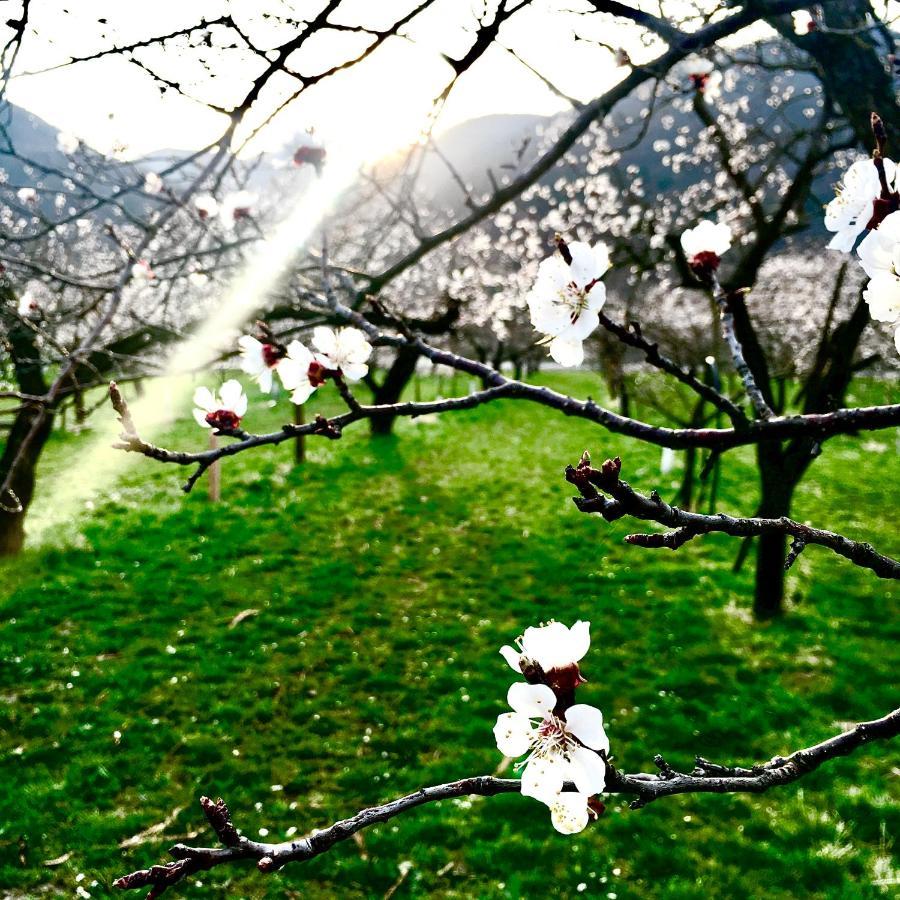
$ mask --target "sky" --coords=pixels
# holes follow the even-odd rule
[[[214,139],[224,129],[225,117],[169,91],[164,98],[145,71],[122,58],[109,58],[43,71],[97,49],[175,30],[206,16],[211,18],[226,11],[249,24],[259,44],[268,48],[286,37],[286,30],[267,26],[254,15],[260,6],[277,7],[278,0],[264,4],[251,0],[157,0],[150,15],[146,4],[106,0],[38,0],[32,4],[31,26],[8,88],[8,98],[62,130],[73,133],[104,153],[119,145],[126,157],[140,156],[161,148],[196,149]],[[299,132],[312,126],[327,144],[364,140],[382,144],[376,135],[414,136],[426,121],[433,100],[451,74],[440,53],[463,54],[470,40],[464,25],[472,23],[472,10],[483,6],[476,0],[441,0],[408,30],[408,37],[391,38],[367,61],[312,88],[269,125],[250,149],[257,151],[277,150]],[[586,100],[623,76],[606,51],[573,38],[574,13],[581,0],[566,3],[538,0],[503,26],[501,40],[570,94]],[[502,47],[495,47],[459,82],[439,118],[438,132],[470,118],[498,112],[552,114],[568,105]],[[246,89],[248,75],[259,63],[236,51],[222,51],[214,61],[217,76],[213,83],[192,61],[194,53],[140,51],[139,58],[179,81],[202,75],[202,89],[227,106]],[[303,71],[312,72],[357,53],[362,46],[359,34],[335,34],[318,37],[292,62]],[[342,21],[357,23],[390,18],[391,11],[408,9],[408,0],[345,0]],[[270,110],[292,84],[282,76],[262,101],[259,109]],[[633,30],[612,25],[605,19],[603,38],[627,40]],[[286,2],[301,16],[316,12],[321,0]]]

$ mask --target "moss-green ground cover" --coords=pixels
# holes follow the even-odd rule
[[[791,608],[786,618],[760,626],[750,621],[751,566],[732,574],[736,541],[709,536],[673,553],[625,546],[628,525],[577,514],[561,470],[588,446],[596,459],[620,453],[627,480],[672,496],[680,473],[659,477],[659,452],[529,404],[508,402],[427,422],[401,422],[396,439],[371,440],[359,425],[338,442],[310,441],[308,463],[293,469],[288,445],[226,460],[223,503],[210,505],[202,485],[188,498],[177,489],[185,472],[137,458],[125,477],[48,544],[0,567],[0,885],[14,897],[74,895],[77,874],[93,897],[109,896],[115,876],[162,859],[173,840],[200,829],[197,841],[211,842],[196,800],[203,793],[225,796],[244,832],[282,839],[426,784],[495,771],[501,761],[490,732],[512,676],[496,650],[527,626],[552,617],[592,621],[593,646],[580,699],[603,708],[616,760],[625,770],[650,770],[659,751],[677,768],[690,767],[695,752],[722,762],[749,763],[823,739],[850,721],[882,715],[897,704],[897,587],[813,547],[801,557],[790,580]],[[500,897],[881,897],[897,889],[898,748],[883,744],[832,765],[792,787],[760,796],[687,796],[633,811],[614,797],[600,821],[575,838],[556,835],[542,806],[517,796],[444,802],[374,828],[315,861],[262,877],[249,866],[217,869],[181,889],[182,897],[382,897],[396,884],[401,860],[413,865],[393,896]],[[897,449],[892,432],[830,441],[799,494],[795,514],[898,554]],[[721,509],[749,514],[756,489],[750,449],[726,458]],[[42,465],[42,478],[62,469],[85,438],[57,434]],[[245,424],[254,431],[277,425],[289,412],[256,401]],[[200,431],[186,419],[163,440],[177,447],[204,445]],[[117,844],[179,811],[162,833],[124,851]],[[597,390],[593,375],[549,379],[582,395]],[[41,493],[34,518],[54,502]],[[258,610],[230,628],[238,612]]]

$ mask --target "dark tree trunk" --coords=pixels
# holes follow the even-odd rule
[[[825,21],[832,31],[820,30],[801,36],[795,35],[786,18],[780,21],[778,27],[786,37],[811,55],[819,65],[821,77],[830,95],[836,100],[861,144],[870,149],[875,145],[870,125],[870,112],[878,112],[886,124],[891,144],[895,149],[900,141],[900,111],[891,73],[885,64],[887,54],[892,51],[893,38],[888,28],[872,28],[867,16],[871,11],[869,0],[842,0],[824,6]]]
[[[784,563],[788,552],[785,535],[768,533],[760,536],[757,543],[754,600],[754,613],[758,619],[769,619],[783,612],[785,589],[785,574]],[[773,518],[790,515],[792,496],[798,482],[788,473],[780,445],[760,444],[757,449],[761,489],[761,499],[757,514],[762,517]]]
[[[389,404],[394,404],[399,401],[405,388],[415,373],[416,365],[420,355],[414,348],[402,347],[398,351],[391,366],[386,373],[381,383],[374,386],[373,393],[373,400],[376,405]],[[370,418],[370,430],[372,435],[391,435],[396,418],[394,414],[386,414]]]
[[[15,460],[10,488],[14,496],[7,493],[0,499],[0,557],[18,554],[24,545],[25,533],[25,517],[34,493],[36,469],[40,455],[52,429],[53,409],[25,403],[17,412],[0,459],[0,483],[5,483]],[[46,393],[47,388],[36,343],[34,330],[18,319],[10,316],[7,321],[7,338],[19,390],[26,394],[39,396]],[[9,303],[9,298],[0,296],[0,305],[5,300]]]

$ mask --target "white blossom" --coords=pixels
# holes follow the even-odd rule
[[[791,13],[794,31],[798,35],[804,35],[816,29],[816,21],[808,10],[798,10]]]
[[[262,342],[249,335],[245,335],[238,339],[241,356],[241,369],[255,380],[263,392],[270,393],[273,387],[273,371],[278,368],[284,357],[284,350],[274,345]]]
[[[868,304],[870,314],[875,321],[900,324],[900,261],[900,212],[894,212],[886,217],[877,229],[870,232],[857,248],[860,264],[870,279],[862,295]],[[900,354],[900,326],[895,333],[895,344]]]
[[[193,411],[194,418],[201,427],[230,430],[237,428],[247,409],[248,400],[239,381],[233,379],[225,382],[221,387],[218,396],[202,385],[195,390],[193,401],[196,407]]]
[[[194,198],[194,206],[201,220],[205,220],[215,216],[217,214],[219,207],[217,200],[211,194],[201,194]]]
[[[29,290],[25,290],[20,296],[18,301],[17,310],[19,316],[26,316],[33,315],[40,311],[40,306],[33,294]]]
[[[553,690],[545,684],[514,683],[509,690],[507,699],[514,712],[500,714],[494,728],[494,735],[499,751],[509,757],[528,756],[522,763],[521,792],[551,807],[553,826],[565,833],[580,831],[587,823],[587,804],[590,797],[602,791],[605,786],[606,763],[598,752],[609,753],[609,744],[600,710],[585,704],[572,705],[560,716],[553,713],[558,700]],[[576,790],[571,797],[562,798],[565,782],[574,783]]]
[[[22,203],[31,204],[37,200],[37,191],[32,187],[23,187],[17,190],[17,197]]]
[[[598,313],[606,301],[606,287],[600,280],[610,267],[608,248],[602,242],[591,246],[581,241],[566,245],[571,261],[567,262],[562,255],[554,255],[541,262],[536,280],[527,298],[532,325],[549,339],[549,353],[562,366],[578,366],[584,361],[583,342],[599,325]]]
[[[351,327],[340,328],[336,331],[326,326],[318,326],[313,333],[313,343],[322,356],[320,360],[327,368],[339,370],[344,376],[353,381],[361,380],[368,372],[367,362],[372,352],[372,348],[361,330]]]
[[[149,194],[156,195],[160,193],[164,186],[163,180],[156,172],[148,172],[145,178],[144,185],[144,191]]]
[[[291,400],[296,406],[304,403],[325,380],[327,366],[325,362],[314,354],[301,341],[295,340],[287,346],[287,354],[278,367],[278,372],[285,389],[292,391]]]
[[[729,226],[721,223],[717,224],[705,219],[693,228],[685,230],[681,237],[681,247],[689,262],[693,265],[695,261],[702,262],[705,255],[710,254],[718,258],[730,249],[732,238],[732,233]]]
[[[309,164],[320,170],[325,161],[326,153],[324,145],[316,138],[312,132],[305,132],[298,138],[293,160],[294,165],[299,166]]]
[[[848,168],[836,190],[836,196],[827,204],[825,214],[825,227],[836,234],[828,245],[829,249],[836,249],[846,253],[851,251],[858,237],[867,227],[875,212],[875,202],[882,190],[878,170],[872,159],[867,157],[856,161]],[[889,188],[893,191],[896,175],[896,164],[885,157],[884,166]]]
[[[235,223],[250,216],[256,201],[255,194],[245,190],[241,190],[225,196],[219,212],[222,222],[227,226],[231,226]]]
[[[527,628],[522,636],[516,640],[519,651],[509,645],[502,646],[500,652],[514,671],[521,674],[523,664],[535,663],[546,673],[556,669],[563,669],[576,664],[584,657],[590,646],[590,623],[585,621],[577,621],[570,628],[554,620],[541,626]]]
[[[78,137],[71,133],[67,132],[59,132],[57,135],[57,146],[60,151],[67,155],[74,154],[78,149],[80,145],[80,141]]]
[[[707,102],[711,102],[721,96],[722,73],[716,69],[714,64],[711,60],[697,56],[693,56],[686,59],[684,65],[684,70],[695,89],[702,93]]]
[[[684,72],[692,79],[707,76],[713,71],[715,67],[712,61],[703,57],[692,55],[684,60]]]
[[[145,260],[141,259],[132,265],[131,270],[131,276],[136,281],[148,282],[154,280],[156,276],[149,263]]]

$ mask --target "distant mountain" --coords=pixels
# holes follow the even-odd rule
[[[546,133],[563,128],[575,113],[565,112],[553,117],[527,114],[499,114],[480,117],[455,126],[434,139],[436,150],[427,150],[420,173],[419,190],[433,206],[453,215],[466,210],[460,179],[476,195],[490,191],[492,184],[521,171],[536,160]],[[700,177],[713,176],[718,160],[702,161],[678,171],[661,163],[662,156],[675,150],[675,142],[696,133],[698,125],[694,113],[678,111],[670,104],[651,104],[648,87],[619,102],[612,114],[611,144],[623,146],[619,170],[637,167],[647,196],[679,194]],[[725,99],[745,98],[742,120],[751,125],[774,117],[772,102],[774,79],[780,79],[776,94],[788,92],[795,100],[777,111],[786,134],[810,124],[803,107],[811,107],[817,95],[815,76],[803,71],[754,69],[751,74],[734,67],[727,73]],[[62,183],[57,175],[42,175],[8,152],[4,136],[8,136],[18,155],[65,173],[70,161],[57,148],[57,129],[37,116],[16,106],[6,106],[0,119],[0,165],[12,185],[34,185],[37,178],[47,190],[47,199]],[[289,145],[282,152],[265,156],[253,167],[249,187],[261,195],[278,188],[279,176],[290,163],[292,152]],[[105,167],[128,166],[133,181],[135,168],[143,172],[161,170],[189,152],[164,148],[130,164],[107,160]],[[583,165],[577,162],[556,167],[544,178],[547,185],[581,171]],[[91,185],[101,197],[107,195],[114,185],[114,178]],[[831,192],[828,176],[814,185],[814,193],[825,197]],[[763,53],[778,53],[778,42],[763,45]],[[397,164],[388,158],[379,166],[384,174]],[[821,216],[809,216],[814,228],[821,228]],[[810,200],[810,214],[821,207],[817,200]],[[652,107],[649,123],[642,118],[643,111]]]
[[[611,115],[610,146],[623,148],[618,169],[638,168],[647,197],[678,195],[702,178],[714,176],[720,160],[699,161],[678,171],[662,164],[662,157],[677,150],[676,139],[682,132],[688,136],[697,133],[698,121],[693,112],[682,112],[668,104],[653,110],[648,123],[641,115],[651,104],[649,87],[621,101]],[[465,183],[474,187],[476,192],[490,189],[488,169],[499,176],[527,142],[520,159],[519,170],[534,162],[540,152],[543,133],[563,129],[575,114],[568,111],[553,117],[522,115],[491,115],[467,121],[447,131],[435,140],[438,149]],[[724,91],[724,100],[745,99],[741,119],[750,127],[775,118],[771,101],[775,77],[780,79],[777,92],[787,91],[795,100],[778,113],[785,140],[794,132],[808,129],[811,121],[805,110],[814,108],[818,82],[810,73],[793,70],[778,72],[755,70],[752,75],[733,69],[728,74],[729,87]],[[439,204],[454,207],[458,213],[465,208],[462,194],[447,166],[437,153],[431,152],[423,165],[421,182]],[[815,182],[808,210],[811,232],[824,229],[820,216],[821,202],[815,197],[829,197],[834,176],[824,175]],[[554,168],[543,179],[548,184],[583,170],[582,164],[568,162]],[[748,174],[753,178],[760,173],[751,170]],[[795,150],[802,151],[802,141]]]

